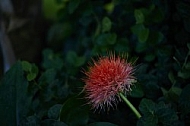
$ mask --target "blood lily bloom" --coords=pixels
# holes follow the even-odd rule
[[[110,54],[110,56],[104,57],[100,57],[97,61],[93,61],[93,64],[89,66],[89,70],[84,72],[86,76],[84,80],[85,84],[84,89],[86,92],[86,96],[89,101],[90,104],[92,104],[92,108],[97,109],[103,109],[112,107],[116,106],[118,102],[121,98],[123,99],[125,94],[129,91],[131,90],[131,84],[132,86],[135,81],[136,83],[136,78],[132,75],[134,75],[134,68],[132,63],[128,62],[127,61],[124,57],[119,57],[121,56],[116,57],[114,54]]]

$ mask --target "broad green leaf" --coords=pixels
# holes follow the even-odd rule
[[[60,120],[64,122],[70,126],[85,125],[86,125],[88,121],[89,115],[88,116],[89,107],[85,105],[84,99],[82,99],[78,97],[75,96],[69,99],[63,104],[60,114]]]
[[[160,123],[167,126],[175,124],[178,119],[178,117],[175,111],[169,107],[168,108],[168,104],[167,106],[164,102],[159,102],[156,106],[156,115],[158,116],[159,120]]]
[[[168,93],[168,94],[170,98],[171,100],[172,98],[172,100],[177,102],[179,99],[179,97],[182,91],[182,89],[178,87],[171,87]]]
[[[91,123],[86,126],[118,126],[118,125],[107,122],[94,122],[96,123]]]
[[[140,111],[142,112],[144,116],[155,116],[155,111],[156,105],[152,100],[146,99],[142,99],[139,106]]]
[[[4,76],[1,82],[0,87],[0,117],[1,125],[4,126],[15,126],[19,125],[20,121],[25,117],[28,111],[29,106],[31,101],[31,98],[28,96],[27,95],[28,82],[27,81],[24,77],[24,72],[23,74],[22,66],[21,62],[17,62]]]
[[[111,29],[112,24],[111,20],[107,17],[104,17],[102,21],[102,32],[109,32]]]
[[[136,20],[136,24],[140,24],[144,22],[145,18],[144,20],[144,16],[141,10],[139,9],[135,9],[134,14]]]
[[[138,125],[139,126],[144,126],[144,125],[148,126],[152,126],[160,124],[165,125],[171,125],[175,124],[175,123],[178,119],[178,117],[176,113],[176,112],[163,102],[160,102],[157,104],[152,101],[147,99],[143,99],[140,104],[139,108],[143,114],[143,117],[139,120]]]

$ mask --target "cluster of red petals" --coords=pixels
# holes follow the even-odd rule
[[[100,108],[100,109],[104,108],[103,109],[115,106],[120,98],[118,93],[120,92],[124,92],[125,93],[130,90],[130,86],[134,83],[136,79],[133,75],[134,71],[134,69],[131,63],[127,63],[126,59],[125,58],[117,57],[116,58],[114,54],[109,55],[111,56],[105,57],[100,57],[98,61],[93,61],[93,65],[90,66],[88,71],[85,72],[86,76],[87,76],[84,80],[85,84],[84,91],[85,89],[87,95],[86,96],[92,106],[92,108],[96,109]]]

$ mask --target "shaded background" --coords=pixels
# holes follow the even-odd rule
[[[25,109],[25,114],[21,113],[21,117],[15,121],[24,125],[29,124],[43,125],[57,123],[61,125],[89,125],[95,122],[110,122],[119,126],[130,125],[153,125],[189,125],[189,117],[190,107],[188,91],[190,91],[189,81],[190,79],[190,63],[189,59],[190,51],[190,2],[187,0],[96,0],[30,0],[1,0],[0,19],[1,26],[0,27],[1,57],[0,68],[2,81],[2,85],[6,84],[8,79],[13,80],[18,78],[18,82],[9,82],[17,87],[19,83],[24,83],[23,74],[28,84],[31,84],[26,89],[29,94],[26,98],[22,98],[18,95],[17,99],[30,99],[28,104]],[[128,108],[122,103],[118,104],[118,109],[114,109],[109,112],[94,113],[87,108],[82,108],[85,114],[75,117],[76,113],[82,111],[77,108],[81,104],[77,104],[75,112],[62,105],[63,103],[81,91],[84,84],[80,79],[84,76],[81,72],[81,69],[87,69],[86,66],[92,57],[96,59],[97,55],[106,55],[108,51],[113,51],[117,54],[128,53],[131,59],[139,58],[136,63],[137,67],[136,75],[138,79],[138,83],[134,87],[133,91],[129,94],[129,98],[137,108],[139,108],[143,116],[140,120],[137,120]],[[59,115],[59,111],[62,106],[62,110],[68,109],[71,111]],[[11,67],[18,60],[25,60],[29,62],[19,63],[14,67]],[[71,100],[67,104],[79,103],[76,99]],[[5,94],[1,94],[1,98],[6,94],[7,86],[2,88]],[[18,69],[23,69],[18,76],[14,74]],[[4,75],[4,72],[10,68],[9,75]],[[15,106],[11,106],[8,111],[12,111]],[[10,101],[18,101],[9,97]],[[53,115],[49,114],[52,110],[53,105]],[[14,92],[15,89],[9,90]]]

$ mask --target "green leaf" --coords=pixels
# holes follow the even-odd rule
[[[82,0],[70,0],[69,3],[68,7],[69,11],[70,15],[71,14],[76,10],[79,5],[81,1]]]
[[[147,47],[146,43],[137,43],[137,45],[135,49],[136,52],[140,53],[146,50],[147,48]]]
[[[53,69],[59,70],[63,67],[63,63],[64,63],[63,59],[58,55],[54,54],[52,50],[50,49],[45,49],[43,52],[43,62],[42,66],[46,69],[55,68]]]
[[[53,83],[55,81],[56,77],[56,70],[54,69],[47,69],[41,76],[39,80],[39,82],[44,83],[45,82],[49,84],[49,85]]]
[[[149,34],[149,29],[147,28],[143,29],[138,33],[138,38],[139,42],[146,42],[148,38]]]
[[[163,124],[164,125],[168,126],[170,125],[174,125],[178,119],[178,117],[176,113],[173,109],[169,108],[168,105],[164,104],[164,102],[159,102],[156,107],[156,115],[158,116],[159,120],[159,122]]]
[[[88,114],[89,108],[86,104],[85,106],[84,100],[80,98],[75,96],[76,97],[73,97],[69,99],[63,104],[60,115],[60,120],[64,122],[70,126],[82,125],[86,125],[88,121],[89,116]]]
[[[111,20],[107,17],[104,17],[102,21],[102,32],[109,32],[111,29],[112,24]]]
[[[137,125],[138,126],[157,126],[158,119],[155,115],[154,117],[149,116],[145,117],[146,116],[142,117],[138,120]]]
[[[48,117],[51,119],[58,119],[62,105],[61,104],[57,104],[53,106],[48,110]]]
[[[155,126],[158,122],[158,118],[155,113],[156,104],[152,101],[148,99],[142,99],[140,103],[139,108],[143,115],[143,117],[139,120],[137,125],[140,126]]]
[[[179,97],[181,93],[182,89],[177,87],[173,87],[173,85],[169,90],[168,92],[166,89],[162,88],[161,89],[165,98],[168,100],[177,102],[179,99]]]
[[[171,83],[174,84],[176,83],[176,80],[174,76],[173,72],[169,72],[168,77]]]
[[[178,73],[178,77],[180,77],[184,79],[186,79],[190,78],[190,70],[184,69],[182,71],[181,69]]]
[[[69,51],[66,56],[66,59],[68,62],[69,63],[76,67],[82,66],[85,62],[86,58],[82,56],[81,57],[77,56],[76,52],[72,51]]]
[[[56,23],[52,25],[51,26],[48,31],[47,37],[48,45],[51,45],[49,46],[60,48],[56,46],[60,46],[61,42],[66,38],[71,35],[73,28],[72,30],[72,26],[69,22],[65,22],[63,23]]]
[[[144,96],[144,92],[141,85],[138,83],[137,83],[133,86],[132,87],[132,91],[130,92],[130,96],[133,97],[140,98]]]
[[[105,10],[109,13],[113,12],[114,8],[115,8],[115,4],[113,0],[112,2],[108,3],[104,6]]]
[[[149,54],[147,54],[144,59],[149,62],[153,61],[155,58],[155,54],[153,53]]]
[[[112,33],[108,34],[108,35],[106,40],[108,44],[112,45],[116,43],[117,38],[117,34],[113,33]]]
[[[4,76],[1,82],[0,87],[0,115],[1,125],[4,126],[6,125],[11,126],[15,126],[19,125],[20,121],[25,117],[28,111],[29,106],[31,102],[31,98],[27,96],[27,92],[28,84],[27,80],[24,77],[22,68],[22,64],[21,62],[17,62]]]
[[[142,99],[139,106],[140,111],[144,114],[143,115],[147,116],[151,115],[154,116],[155,115],[155,111],[156,105],[152,100],[146,99]]]
[[[86,126],[117,126],[117,125],[107,122],[94,122],[96,123],[91,123]]]
[[[147,42],[153,45],[158,44],[162,42],[164,38],[164,35],[160,32],[155,31],[151,31],[150,33],[149,31],[149,36]]]
[[[22,68],[23,70],[29,72],[27,71],[31,71],[32,67],[32,66],[29,62],[25,61],[22,61],[21,64],[22,64]]]
[[[175,124],[178,119],[178,117],[176,113],[173,109],[169,108],[169,106],[165,104],[163,103],[165,102],[160,102],[157,104],[152,101],[147,99],[143,99],[140,104],[139,107],[140,111],[143,113],[143,117],[138,121],[138,126],[154,126],[158,124],[168,125],[172,125]]]
[[[22,64],[22,68],[26,73],[26,77],[28,81],[34,80],[38,74],[38,67],[34,64],[30,64],[30,63],[26,61],[22,61],[21,64]]]
[[[138,41],[142,43],[146,42],[149,36],[149,29],[148,28],[144,28],[146,27],[142,24],[137,24],[133,26],[132,25],[131,29],[133,33],[133,34],[137,35],[138,39]]]
[[[140,24],[144,22],[145,18],[144,20],[144,16],[141,10],[139,9],[135,9],[134,14],[136,20],[136,24]]]
[[[55,20],[53,21],[57,20],[57,12],[62,8],[64,8],[64,4],[58,4],[54,1],[56,0],[42,0],[42,9],[44,17],[51,20]]]
[[[98,36],[96,40],[97,44],[101,45],[102,46],[106,46],[115,44],[117,40],[117,34],[113,33],[103,33],[105,34],[100,34],[102,35]]]
[[[182,91],[182,89],[178,87],[171,87],[168,93],[169,93],[169,95],[172,100],[177,102]]]

